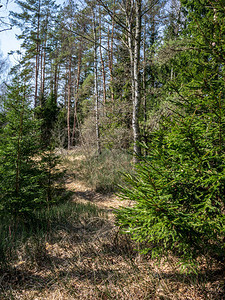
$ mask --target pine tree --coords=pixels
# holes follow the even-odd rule
[[[58,159],[54,154],[52,148],[42,150],[43,146],[41,142],[41,120],[36,119],[30,103],[31,95],[29,87],[16,77],[13,81],[12,85],[8,87],[4,102],[4,122],[1,126],[0,135],[0,158],[1,162],[0,167],[0,216],[12,218],[14,222],[19,220],[24,221],[32,216],[35,211],[42,208],[50,205],[56,202],[56,198],[60,198],[57,190],[56,181],[60,178],[60,173],[55,169],[58,163]]]
[[[39,122],[32,117],[32,112],[29,103],[29,94],[28,87],[21,83],[17,77],[12,86],[8,88],[7,94],[4,107],[5,115],[5,123],[2,128],[0,142],[0,154],[1,162],[0,181],[1,191],[0,195],[1,210],[1,214],[5,214],[13,216],[26,215],[41,204],[42,200],[42,190],[39,186],[38,182],[41,175],[36,162],[35,157],[39,152],[38,141],[40,137]]]

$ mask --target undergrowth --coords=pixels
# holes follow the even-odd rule
[[[221,265],[214,263],[210,266],[203,263],[198,273],[181,273],[177,265],[178,261],[173,255],[166,261],[162,258],[162,264],[157,263],[147,255],[141,255],[137,250],[140,246],[127,236],[119,234],[119,228],[115,226],[112,211],[106,208],[101,208],[88,202],[79,203],[72,200],[37,212],[32,220],[26,223],[19,223],[12,226],[8,219],[1,220],[0,231],[0,251],[1,257],[0,280],[0,299],[22,299],[26,300],[59,299],[67,300],[78,299],[96,300],[119,299],[129,300],[144,299],[177,299],[184,300],[223,299],[225,290],[224,283],[224,270]],[[78,153],[73,153],[73,159],[67,159],[70,166],[69,180],[76,180],[71,175],[77,176],[77,169],[82,163],[83,158],[79,157]],[[114,199],[111,194],[112,206]]]
[[[70,202],[59,204],[49,208],[38,211],[33,215],[32,219],[27,220],[27,222],[15,222],[6,218],[1,218],[0,223],[0,266],[4,268],[16,261],[25,258],[33,262],[36,258],[35,255],[40,256],[40,248],[45,249],[44,245],[46,241],[53,239],[59,230],[64,230],[68,231],[72,230],[75,226],[79,226],[88,220],[88,221],[92,218],[96,218],[104,215],[103,211],[91,204],[85,204]],[[37,247],[38,249],[38,253],[36,253]]]
[[[174,258],[162,265],[157,264],[146,255],[140,255],[136,250],[138,246],[125,235],[120,235],[112,219],[107,217],[107,213],[92,204],[65,203],[48,211],[43,211],[38,213],[33,223],[25,227],[21,226],[22,231],[17,230],[17,235],[11,232],[11,236],[14,234],[14,240],[10,237],[12,242],[11,247],[11,259],[6,267],[0,270],[0,299],[24,299],[28,300],[35,299],[39,300],[44,299],[86,299],[91,300],[122,299],[126,300],[147,299],[223,299],[224,291],[222,271],[218,265],[208,269],[204,265],[198,274],[189,273],[189,274],[180,273]],[[34,231],[34,223],[36,226]]]
[[[79,155],[83,155],[84,159],[80,160],[76,159],[77,151],[72,154],[74,157],[73,163],[65,157],[64,159],[64,163],[68,163],[69,169],[74,171],[77,177],[85,182],[91,186],[95,191],[105,193],[116,192],[118,189],[118,185],[120,185],[122,181],[122,174],[127,172],[132,173],[132,156],[125,151],[113,149],[114,150],[110,150],[104,149],[101,154],[102,155],[96,156],[95,152],[87,151],[83,150],[79,151]]]

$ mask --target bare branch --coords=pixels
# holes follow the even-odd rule
[[[90,42],[94,44],[95,43],[94,40],[86,36],[85,36],[82,34],[78,32],[67,28],[68,27],[63,26],[63,30],[64,29],[69,32],[73,33],[81,37]],[[96,42],[98,46],[99,46],[105,50],[105,51],[109,52],[109,50],[100,44],[101,43]]]
[[[12,25],[11,28],[7,28],[0,30],[0,33],[3,32],[7,31],[12,30]]]
[[[117,16],[115,16],[107,6],[108,5],[104,4],[102,0],[97,0],[98,3],[99,1],[99,3],[108,13],[112,19],[114,21],[126,31],[129,33],[130,33],[126,26],[127,25],[122,22],[121,21]]]

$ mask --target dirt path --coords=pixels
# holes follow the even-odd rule
[[[73,198],[73,200],[77,202],[84,203],[90,202],[96,205],[100,208],[104,208],[108,210],[108,211],[112,210],[121,206],[130,205],[130,201],[121,201],[117,195],[111,193],[109,194],[105,194],[99,193],[95,191],[91,188],[87,186],[88,185],[83,182],[78,180],[70,179],[68,180],[67,181],[66,186],[68,190],[73,192],[74,193]]]
[[[96,205],[100,208],[107,209],[108,212],[113,211],[113,209],[119,208],[121,206],[129,206],[131,205],[131,201],[121,201],[119,197],[112,193],[104,194],[106,193],[98,193],[84,182],[80,180],[76,179],[76,176],[71,176],[71,173],[70,175],[66,182],[66,187],[68,191],[72,191],[74,193],[73,197],[74,201],[82,203],[86,203],[91,202],[91,203]],[[73,155],[73,152],[69,152],[71,153],[67,153],[67,170],[69,167],[69,162],[73,163],[81,161],[85,159],[85,155]]]

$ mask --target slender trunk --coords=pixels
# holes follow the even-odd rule
[[[134,59],[133,42],[132,27],[132,23],[130,19],[127,18],[128,36],[128,47],[130,59],[130,63],[131,81],[131,85],[132,99],[132,103],[134,103],[135,86],[134,81]]]
[[[141,154],[140,144],[139,146],[140,140],[139,119],[139,115],[141,96],[140,89],[141,91],[140,80],[140,54],[141,32],[141,0],[136,0],[135,5],[136,22],[135,27],[134,51],[133,75],[134,77],[134,94],[132,123],[133,133],[134,149],[133,147],[135,157],[134,160],[136,163],[138,159],[137,157]]]
[[[38,81],[39,65],[39,58],[40,46],[39,39],[40,23],[40,0],[39,1],[38,12],[37,29],[37,37],[36,52],[36,56],[35,73],[35,89],[34,102],[34,106],[37,107],[37,102],[38,86]]]
[[[72,145],[75,145],[75,134],[77,122],[77,107],[79,91],[80,83],[81,64],[82,58],[82,45],[80,45],[78,61],[77,74],[76,90],[75,93],[74,97],[75,101],[74,106],[74,117],[73,124],[72,141]]]
[[[144,126],[143,130],[144,140],[147,145],[148,140],[147,137],[147,129],[146,131],[147,125],[147,101],[146,84],[146,17],[145,19],[144,35],[143,40],[143,72],[142,79],[143,97],[143,101],[144,119]],[[145,155],[147,155],[147,149],[145,149]]]
[[[143,71],[142,80],[143,94],[143,98],[144,114],[144,120],[146,125],[147,117],[147,110],[146,93],[146,22],[145,24],[144,32],[143,43]]]
[[[71,69],[72,59],[70,55],[69,59],[68,74],[68,93],[67,110],[67,130],[68,146],[68,150],[70,150],[71,143],[70,134],[70,117],[71,101]]]
[[[46,60],[46,39],[45,41],[44,50],[43,59],[43,63],[42,78],[42,85],[41,89],[42,93],[42,96],[44,96],[45,86],[45,76]]]
[[[67,94],[68,90],[67,92],[68,86],[68,68],[66,71],[65,81],[64,92],[63,98],[64,96],[64,105],[65,109],[67,107],[68,97],[67,99],[68,92]]]
[[[104,108],[103,112],[105,112],[106,98],[106,83],[105,66],[104,61],[102,53],[101,42],[102,42],[101,37],[101,10],[99,6],[99,34],[100,54],[101,63],[102,71],[102,75],[103,91],[103,108]]]
[[[46,53],[47,37],[47,24],[46,26],[46,33],[44,42],[43,51],[43,61],[42,76],[42,80],[41,91],[42,97],[44,96],[45,86],[45,76],[46,60]]]
[[[59,77],[60,67],[56,61],[55,60],[54,71],[54,86],[53,91],[55,99],[55,103],[57,103],[58,93],[58,81]]]
[[[114,23],[115,9],[115,0],[114,0],[113,5],[113,12],[112,25],[112,29],[111,38],[110,35],[110,31],[108,27],[108,63],[110,74],[110,84],[111,98],[113,104],[114,102],[114,97],[113,80],[113,51],[114,35],[115,21]],[[111,39],[111,45],[110,42],[110,37]]]
[[[41,73],[40,84],[41,88],[40,93],[40,106],[42,107],[44,103],[43,100],[44,102],[44,97],[45,81],[45,75],[46,59],[46,48],[47,38],[46,36],[44,43],[44,45],[42,45],[41,57],[40,72]]]
[[[42,79],[43,73],[42,71],[43,67],[43,50],[44,52],[43,47],[44,49],[43,43],[40,47],[40,88],[41,86],[40,93],[40,104],[41,108],[43,106],[42,99],[43,101],[42,96],[43,98],[42,89],[42,85],[43,77]]]
[[[133,22],[132,17],[133,19],[132,13],[128,13],[133,11],[133,7],[130,7],[130,11],[127,6],[125,9],[126,15],[126,20],[128,32],[127,31],[127,36],[128,48],[130,59],[130,64],[131,84],[131,93],[133,109],[132,110],[132,121],[133,139],[134,147],[133,145],[134,151],[134,162],[136,162],[136,158],[135,154],[137,154],[137,148],[136,150],[137,140],[137,112],[135,102],[135,83],[134,68],[135,54],[134,50],[135,46],[135,41],[133,33]]]
[[[97,57],[97,50],[98,46],[97,42],[96,23],[95,14],[94,9],[92,9],[93,19],[93,26],[94,44],[94,86],[95,104],[95,118],[96,136],[96,140],[97,154],[100,155],[101,153],[100,139],[99,124],[99,108],[98,89],[98,73],[97,66],[98,62]]]

